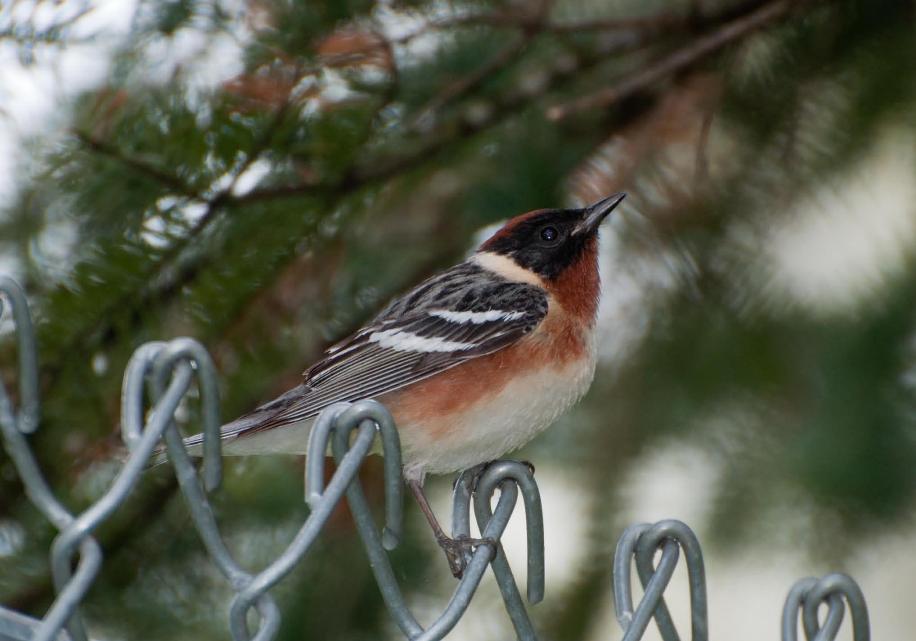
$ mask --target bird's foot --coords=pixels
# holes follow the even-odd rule
[[[450,538],[446,536],[439,536],[436,540],[445,553],[451,572],[455,578],[461,579],[470,557],[479,546],[488,546],[491,550],[491,557],[495,553],[497,542],[491,538],[473,538],[461,536],[456,538]]]

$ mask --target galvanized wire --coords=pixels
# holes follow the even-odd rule
[[[24,293],[16,282],[0,275],[0,294],[5,296],[11,309],[18,342],[18,365],[21,408],[17,412],[1,380],[0,383],[0,423],[5,449],[13,461],[28,496],[37,509],[59,530],[66,530],[74,521],[74,517],[56,498],[45,480],[27,442],[25,435],[35,431],[40,416],[34,327]],[[61,576],[55,573],[54,578],[58,597],[34,633],[35,641],[49,641],[66,625],[73,641],[86,641],[85,628],[76,608],[101,565],[101,548],[95,540],[87,535],[80,544],[80,556],[73,581],[60,583]],[[3,313],[3,300],[0,296],[0,313]]]
[[[698,540],[692,530],[683,521],[665,520],[652,524],[639,524],[628,527],[619,539],[615,553],[613,580],[616,613],[618,621],[624,633],[623,641],[635,641],[643,637],[649,622],[653,617],[664,641],[676,641],[680,639],[662,595],[670,581],[679,558],[679,550],[683,549],[688,570],[691,611],[691,641],[708,641],[707,601],[703,557]],[[644,592],[642,599],[634,610],[632,592],[631,567],[634,559]],[[653,565],[656,551],[662,552],[658,565]]]
[[[782,641],[796,641],[800,614],[805,637],[809,641],[834,641],[837,637],[843,621],[845,608],[848,604],[852,622],[852,636],[854,641],[870,641],[870,626],[868,612],[863,593],[857,583],[848,575],[834,572],[819,579],[811,577],[800,579],[790,590],[783,610],[782,627]],[[822,622],[819,617],[820,605],[827,605],[827,613]]]
[[[40,471],[26,437],[38,428],[40,412],[35,334],[25,295],[13,280],[0,276],[0,316],[8,306],[13,317],[18,353],[18,409],[0,380],[0,432],[30,500],[58,531],[51,548],[51,566],[56,598],[40,621],[0,607],[0,641],[88,641],[78,607],[102,566],[102,552],[91,533],[128,499],[158,445],[163,441],[180,489],[206,551],[236,593],[230,605],[228,627],[233,641],[270,641],[279,631],[281,614],[269,591],[305,558],[335,507],[346,497],[386,607],[407,640],[432,641],[444,638],[464,615],[488,565],[492,570],[519,641],[536,641],[537,637],[503,550],[500,540],[521,493],[527,526],[527,602],[534,605],[544,598],[544,529],[540,495],[530,465],[513,461],[495,461],[460,474],[453,492],[452,533],[455,538],[470,538],[471,503],[483,543],[467,550],[465,571],[440,615],[424,626],[413,616],[396,579],[387,552],[396,548],[402,535],[403,493],[399,436],[391,416],[383,406],[371,400],[333,405],[319,415],[310,433],[305,475],[305,498],[311,512],[285,550],[271,564],[255,573],[240,567],[225,544],[207,495],[217,490],[221,480],[219,398],[215,368],[205,348],[188,338],[148,343],[137,349],[127,365],[122,385],[121,414],[122,437],[129,454],[107,491],[81,514],[74,516],[57,500]],[[681,521],[670,520],[628,527],[619,539],[613,563],[614,601],[624,641],[639,641],[653,617],[664,641],[681,641],[663,596],[683,550],[688,570],[692,641],[708,640],[706,583],[702,552],[694,532]],[[869,641],[869,620],[862,591],[849,576],[833,573],[821,579],[802,578],[789,592],[782,618],[782,641],[798,641],[799,617],[807,641],[833,641],[841,627],[846,604],[850,609],[854,641]],[[175,423],[175,412],[193,385],[197,387],[204,433],[202,474],[195,467]],[[384,456],[385,524],[376,526],[358,479],[358,470],[379,438]],[[643,590],[642,598],[634,608],[631,571],[634,561]],[[332,451],[338,466],[325,484],[325,453]],[[249,629],[249,613],[256,611],[257,630]],[[828,609],[822,621],[817,612],[823,603]]]

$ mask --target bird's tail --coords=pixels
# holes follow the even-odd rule
[[[251,412],[221,426],[220,431],[220,439],[223,443],[224,454],[234,455],[233,448],[225,446],[235,441],[247,433],[257,431],[258,427],[267,423],[277,414],[288,407],[293,400],[301,399],[308,389],[304,385],[300,384],[269,402],[260,406]],[[204,434],[200,433],[184,438],[184,444],[186,449],[191,456],[201,456]],[[164,446],[159,447],[151,460],[150,467],[155,467],[168,461]]]

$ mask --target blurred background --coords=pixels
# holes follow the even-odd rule
[[[677,516],[696,528],[707,554],[712,638],[776,639],[782,599],[795,578],[842,569],[859,578],[871,608],[875,638],[906,639],[916,627],[916,533],[916,23],[915,3],[902,0],[692,0],[378,1],[4,0],[0,4],[0,270],[25,286],[38,320],[44,419],[32,442],[55,490],[76,509],[98,497],[117,469],[120,378],[131,351],[144,342],[189,334],[209,347],[221,375],[223,415],[229,419],[288,388],[327,345],[358,327],[390,297],[467,254],[500,220],[533,208],[581,204],[621,189],[630,195],[603,233],[600,364],[592,391],[578,407],[518,455],[535,463],[546,519],[547,597],[530,612],[544,640],[617,640],[610,587],[611,556],[618,535],[628,523]],[[152,470],[131,499],[99,532],[107,560],[84,605],[93,635],[100,639],[225,639],[229,590],[197,539],[168,467]],[[348,516],[342,509],[309,557],[277,589],[285,640],[397,639]],[[300,458],[232,460],[215,503],[230,545],[248,568],[262,567],[280,551],[306,517]],[[27,502],[9,459],[0,457],[0,603],[40,617],[52,599],[47,552],[54,533]],[[396,572],[421,622],[435,618],[455,584],[412,501],[406,542],[392,555]],[[511,627],[489,576],[452,639],[510,639]],[[9,321],[0,328],[0,370],[8,383],[16,373]],[[517,576],[523,575],[524,530],[517,522],[505,540]],[[448,515],[450,478],[430,480],[436,510]],[[686,580],[679,578],[673,607],[684,625]],[[189,432],[197,431],[196,407],[190,402],[183,415]],[[377,460],[363,474],[366,486],[379,485]]]

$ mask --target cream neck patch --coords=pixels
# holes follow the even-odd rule
[[[472,256],[472,260],[482,267],[499,275],[509,280],[531,284],[542,288],[546,288],[543,280],[534,272],[519,265],[510,258],[502,255],[491,252],[478,252]]]

